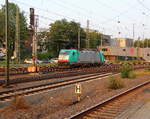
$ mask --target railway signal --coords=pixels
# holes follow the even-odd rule
[[[81,95],[82,91],[81,84],[76,84],[75,87],[75,92],[77,95],[77,101],[79,102],[81,99]]]
[[[30,8],[30,27],[34,27],[34,20],[35,22],[34,17],[34,8]]]

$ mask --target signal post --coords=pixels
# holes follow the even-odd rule
[[[81,101],[81,95],[82,91],[81,84],[76,84],[75,87],[75,93],[77,96],[77,100],[78,102]]]

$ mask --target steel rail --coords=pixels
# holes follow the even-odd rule
[[[73,70],[77,68],[71,68],[63,67],[65,68],[57,67],[43,66],[41,67],[39,67],[39,71],[37,72],[46,73],[58,71],[60,71],[64,70],[65,71],[70,70],[74,69]],[[28,72],[27,67],[20,67],[18,68],[10,68],[10,75],[14,75],[27,74],[31,72]],[[132,62],[127,64],[136,65],[150,65],[150,63],[148,62],[134,63]],[[5,69],[4,68],[0,68],[0,76],[4,76],[5,74]],[[107,65],[117,65],[119,64],[105,64],[107,63],[103,64],[102,66]],[[84,68],[88,68],[86,67],[79,67],[80,69]],[[123,63],[119,65],[121,65],[125,63]],[[92,67],[94,67],[93,65]]]
[[[97,109],[98,108],[103,107],[105,104],[105,106],[111,102],[127,94],[131,93],[131,92],[143,87],[149,84],[150,84],[150,81],[147,81],[143,83],[136,86],[125,91],[118,94],[103,101],[99,103],[84,110],[83,110],[80,112],[76,114],[69,117],[69,119],[81,119],[85,116],[89,114],[93,111]]]
[[[60,78],[72,76],[82,75],[86,73],[88,74],[89,73],[107,72],[119,72],[120,70],[121,65],[110,65],[112,64],[104,66],[99,67],[83,68],[84,69],[80,68],[82,69],[68,71],[58,72],[59,71],[47,74],[42,74],[42,75],[40,74],[36,76],[26,77],[20,78],[16,78],[10,79],[10,84],[22,83],[26,82],[30,82],[35,81],[44,80],[52,78]],[[140,69],[148,67],[150,65],[142,64],[132,64],[134,69]],[[5,82],[5,80],[3,79],[0,80],[0,85],[3,85]]]
[[[112,73],[107,73],[99,75],[98,74],[94,76],[89,77],[79,78],[69,80],[63,81],[52,83],[38,84],[40,85],[31,86],[23,88],[15,89],[17,90],[13,89],[6,91],[4,91],[0,92],[0,101],[2,101],[6,99],[9,99],[17,95],[17,96],[22,95],[28,94],[32,94],[36,92],[40,92],[43,91],[57,88],[73,84],[81,82],[83,82],[99,78],[105,77],[111,74]]]
[[[92,73],[101,73],[108,72],[106,73],[111,72],[118,72],[119,68],[118,66],[101,66],[103,67],[94,68],[94,70],[91,68],[82,69],[73,71],[59,72],[52,73],[39,75],[35,76],[27,77],[20,78],[16,78],[10,79],[10,84],[22,83],[27,82],[37,81],[42,80],[54,78],[61,78],[65,77],[74,76],[82,75]],[[5,80],[3,79],[0,80],[0,85],[3,85],[5,82]]]

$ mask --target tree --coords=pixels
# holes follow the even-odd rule
[[[81,40],[81,47],[85,47],[83,46],[85,38],[85,33],[84,31],[80,26],[80,24],[73,21],[68,22],[66,19],[61,19],[63,20],[58,20],[55,22],[51,24],[50,25],[50,26],[47,38],[48,40],[47,47],[49,52],[53,52],[53,56],[57,56],[59,51],[61,50],[59,49],[68,48],[77,48],[78,40],[78,30],[80,27]]]
[[[5,25],[4,27],[5,23],[5,19],[3,18],[5,18],[4,13],[1,8],[0,10],[0,46],[1,48],[4,44],[5,34]]]
[[[8,12],[9,10],[8,14],[9,18],[8,24],[9,22],[8,26],[9,24],[8,34],[8,38],[10,42],[10,47],[11,55],[12,57],[13,53],[15,45],[15,38],[16,40],[15,34],[16,30],[15,32],[16,26],[16,8],[19,8],[17,4],[11,3],[9,3],[8,6]],[[29,54],[26,51],[24,44],[24,42],[28,37],[28,33],[27,22],[26,18],[24,14],[24,12],[20,12],[19,14],[20,18],[20,35],[21,49],[20,47],[21,51],[21,57],[26,56],[24,55]],[[5,43],[5,25],[4,27],[5,23],[5,6],[4,4],[0,10],[0,44],[2,47]]]
[[[78,31],[80,27],[80,36],[81,42],[80,47],[82,48],[86,48],[86,34],[83,28],[81,28],[80,24],[73,21],[68,22],[66,19],[61,19],[63,20],[58,20],[51,24],[48,32],[41,32],[39,35],[39,39],[43,39],[46,41],[43,43],[39,43],[40,46],[46,48],[48,52],[50,55],[50,57],[54,57],[58,56],[59,50],[65,48],[63,49],[76,48],[77,50],[78,42]],[[96,31],[93,31],[89,33],[90,43],[90,48],[97,48],[97,46],[99,46],[101,42],[102,34]]]
[[[142,40],[135,40],[134,43],[134,47],[138,47],[143,48],[150,47],[150,39],[146,39]]]
[[[89,33],[90,39],[90,48],[97,48],[97,46],[99,46],[101,42],[102,34],[96,31],[91,32]]]

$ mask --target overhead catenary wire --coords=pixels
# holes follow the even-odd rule
[[[16,1],[21,4],[25,5],[36,8],[36,9],[40,10],[49,14],[49,13],[53,14],[57,16],[59,16],[73,20],[78,21],[80,21],[78,19],[70,17],[70,16],[63,15],[59,13],[53,12],[49,10],[43,9],[29,4],[16,0],[13,1]],[[125,11],[116,16],[111,19],[112,18],[108,19],[110,18],[104,18],[108,20],[105,21],[100,23],[99,21],[100,26],[101,25],[105,23],[107,23],[113,20],[117,17],[124,14],[126,11],[130,11],[128,10]],[[98,19],[97,18],[97,20],[98,20]],[[91,21],[91,20],[90,19],[90,21]]]
[[[67,4],[71,6],[72,7],[77,8],[83,11],[84,11],[84,12],[89,14],[91,10],[78,6],[77,4],[69,3],[65,1],[60,0],[59,2]],[[92,11],[93,13],[93,10]]]
[[[98,17],[95,15],[94,14],[90,20],[90,22],[94,24],[94,25],[90,27],[93,27],[94,26],[98,28],[99,30],[99,26],[102,26],[102,24],[104,28],[107,25],[104,25],[111,22],[116,23],[117,21],[116,17],[117,18],[123,16],[129,13],[129,12],[133,6],[130,6],[130,10],[129,8],[126,10],[122,12],[120,12],[118,10],[114,8],[110,5],[106,3],[99,1],[101,0],[95,0],[99,2],[98,6],[99,5],[100,7],[100,3],[105,3],[101,5],[105,6],[104,7],[108,8],[114,12],[118,13],[118,12],[120,13],[118,15],[114,16],[111,18],[107,18],[105,17],[106,20],[105,20],[101,22],[98,18],[95,18],[95,20],[94,22],[93,16],[96,17]],[[85,21],[84,21],[79,18],[80,17],[75,16],[71,17],[73,16],[64,15],[63,13],[54,12],[50,10],[48,10],[44,8],[37,7],[32,5],[29,5],[29,3],[25,3],[18,0],[12,0],[15,1],[18,3],[23,4],[26,6],[30,6],[35,8],[48,14],[53,14],[55,16],[59,16],[56,18],[53,17],[53,19],[51,15],[51,17],[47,17],[44,15],[41,16],[42,19],[44,19],[44,18],[48,20],[52,21],[59,18],[67,18],[65,19],[69,20],[67,19],[79,22],[83,21],[83,23],[82,24],[87,21],[86,20],[85,18],[82,19],[85,19]],[[67,6],[65,3],[64,5],[62,1],[59,1],[59,4],[57,0],[57,3],[55,0],[56,5],[58,3],[59,5],[60,6],[68,8],[70,8],[69,10],[71,10],[76,11],[73,9],[79,8],[80,10],[78,11],[81,11],[83,13],[84,10],[86,14],[87,13],[90,11],[89,9],[89,11],[84,9],[83,7],[83,9],[75,5],[71,8],[68,5],[71,4],[70,1]],[[137,9],[136,5],[134,8]],[[95,9],[94,11],[91,12],[95,13]],[[83,17],[85,17],[84,15]],[[66,4],[66,1],[65,2]]]
[[[96,0],[98,4],[99,5],[110,9],[114,12],[118,12],[119,11],[115,9],[103,2],[99,0]]]
[[[139,0],[136,1],[144,8],[150,12],[150,8],[145,5],[144,3]]]
[[[69,4],[69,6],[65,6],[67,5],[60,1],[52,1],[54,0],[50,1],[61,7],[67,9],[69,8],[69,11],[71,11],[78,14],[78,15],[81,14],[81,16],[85,16],[85,18],[87,14],[88,16],[89,14],[89,12],[85,12],[83,14],[83,10],[80,10],[80,11],[74,6],[76,5],[72,5],[71,8]],[[85,14],[86,13],[86,15]]]
[[[79,20],[74,18],[71,18],[67,16],[61,15],[63,14],[54,13],[51,11],[39,8],[40,7],[36,7],[32,5],[22,2],[21,2],[17,0],[13,0],[18,2],[19,2],[19,3],[24,5],[27,6],[33,7],[37,9],[47,13],[51,13],[58,16],[63,16],[65,18],[71,19],[73,21],[79,22]],[[39,15],[39,17],[46,18],[46,19],[50,19],[52,21],[54,21],[54,19],[52,19],[51,18]],[[26,13],[27,13],[27,12],[26,11]]]
[[[73,20],[78,20],[72,17],[67,16],[59,13],[53,12],[49,10],[43,9],[39,7],[35,6],[32,5],[24,2],[22,2],[18,0],[14,0],[12,1],[16,1],[16,2],[26,6],[31,6],[29,7],[35,8],[42,11],[47,13],[50,14],[50,13],[54,15],[59,16]]]

